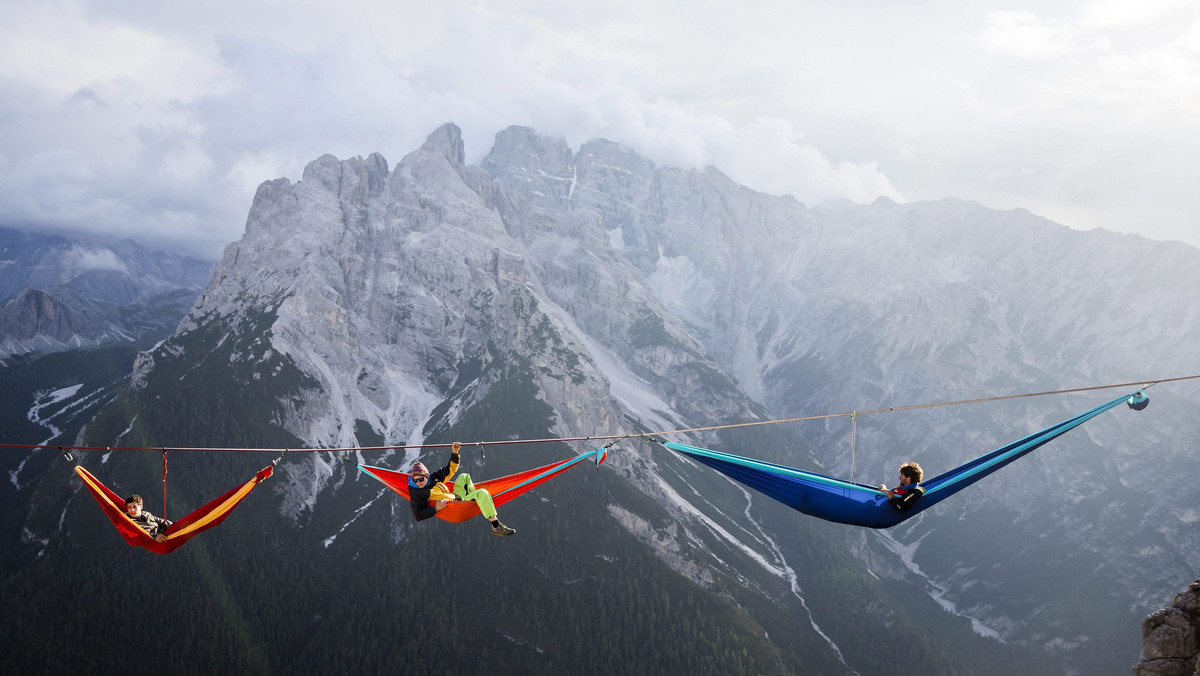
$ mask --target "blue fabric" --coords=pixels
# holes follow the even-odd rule
[[[936,477],[919,483],[926,493],[907,512],[901,513],[889,504],[887,495],[874,487],[731,454],[670,442],[662,443],[665,447],[688,456],[803,513],[829,521],[872,528],[888,528],[905,520],[947,498],[1089,420],[1130,399],[1130,395],[1124,395],[1009,444]]]

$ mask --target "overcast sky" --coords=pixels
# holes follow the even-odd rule
[[[808,204],[839,197],[866,204],[882,194],[901,202],[959,197],[999,209],[1024,208],[1075,229],[1101,228],[1200,245],[1200,7],[1196,0],[956,0],[724,1],[625,0],[385,1],[223,0],[176,2],[129,0],[0,0],[0,224],[29,229],[66,229],[132,237],[153,247],[215,259],[225,244],[240,238],[255,188],[266,179],[299,178],[306,163],[327,152],[343,158],[380,151],[392,165],[448,120],[462,127],[469,163],[484,158],[498,130],[517,123],[566,139],[573,149],[596,136],[620,142],[663,166],[714,167],[759,192],[794,195]]]

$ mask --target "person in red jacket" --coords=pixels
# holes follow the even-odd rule
[[[899,485],[894,489],[888,489],[885,484],[880,484],[879,489],[884,492],[890,497],[902,497],[919,484],[923,477],[923,471],[919,464],[915,462],[907,462],[899,468]]]
[[[899,485],[894,489],[888,489],[885,484],[879,485],[878,489],[888,495],[890,503],[900,512],[907,512],[925,491],[918,484],[923,478],[923,470],[917,462],[907,462],[899,468]]]
[[[511,536],[516,531],[500,522],[490,494],[486,489],[478,488],[474,485],[469,474],[465,473],[458,475],[452,493],[444,483],[454,476],[460,461],[460,442],[453,442],[450,459],[446,466],[431,474],[423,463],[417,461],[412,465],[408,487],[410,498],[410,506],[416,520],[420,521],[433,517],[450,502],[456,500],[475,501],[484,517],[491,523],[493,534],[500,536]]]

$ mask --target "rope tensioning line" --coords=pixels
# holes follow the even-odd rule
[[[1195,375],[1026,393],[911,405],[898,406],[796,417],[636,433],[574,437],[559,437],[462,442],[462,446],[476,445],[501,446],[524,444],[606,441],[616,442],[624,439],[637,438],[649,440],[653,437],[827,419],[874,414],[981,403],[1129,387],[1145,390],[1158,384],[1200,379],[1200,374]],[[0,448],[49,449],[84,451],[144,451],[219,452],[296,452],[345,454],[351,452],[373,452],[398,450],[451,448],[451,443],[395,445],[391,446],[365,446],[330,448],[173,447],[140,447],[39,445],[0,443]]]
[[[1200,374],[1190,376],[1148,381],[1139,381],[1099,386],[1084,387],[1067,389],[943,402],[882,408],[849,412],[798,417],[766,421],[755,421],[657,432],[652,434],[665,435],[736,428],[779,423],[796,422],[902,411],[1016,399],[1042,396],[1127,387],[1136,387],[1142,391],[1156,384],[1200,378]],[[647,434],[634,436],[647,436],[652,433]]]

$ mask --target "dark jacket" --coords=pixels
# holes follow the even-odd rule
[[[437,512],[435,501],[439,499],[454,499],[453,495],[442,482],[446,481],[456,473],[459,464],[460,456],[452,453],[446,466],[432,473],[424,488],[417,487],[410,476],[408,484],[410,499],[410,506],[416,520],[421,521],[435,516]]]
[[[164,533],[173,522],[163,518],[155,516],[143,509],[136,519],[131,518],[132,521],[144,530],[152,537],[156,537]]]
[[[888,502],[898,511],[902,513],[906,513],[910,510],[917,500],[923,496],[925,489],[921,487],[916,483],[911,483],[907,486],[898,486],[892,491],[893,495]]]

